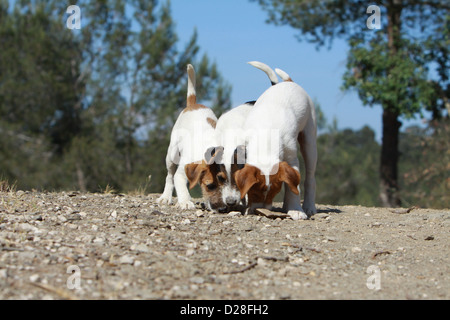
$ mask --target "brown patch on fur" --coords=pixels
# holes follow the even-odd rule
[[[237,171],[234,178],[237,185],[241,193],[241,200],[248,193],[249,205],[254,202],[258,202],[262,203],[265,199],[263,192],[267,191],[267,187],[265,184],[265,177],[261,173],[260,169],[254,166],[246,164],[243,169]]]
[[[192,94],[187,97],[187,107],[193,106],[197,104],[196,99],[196,95],[194,94]]]
[[[206,106],[199,104],[196,103],[196,95],[190,95],[187,99],[187,106],[183,111],[183,113],[186,112],[207,108]]]
[[[190,190],[198,183],[200,184],[204,200],[209,201],[212,209],[219,209],[225,207],[225,206],[222,200],[221,188],[226,180],[226,175],[224,166],[216,163],[208,164],[204,161],[201,163],[192,163],[185,166],[186,175],[190,184]]]
[[[192,163],[185,165],[185,172],[189,182],[189,189],[190,189],[194,188],[197,183],[199,183],[199,182],[204,174],[205,171],[207,170],[206,165],[203,160],[203,162],[201,163]]]
[[[260,170],[254,166],[246,164],[243,169],[239,170],[235,173],[235,178],[236,184],[241,192],[241,199],[248,193],[248,204],[250,207],[252,203],[258,203],[271,204],[274,198],[281,190],[283,182],[286,183],[290,190],[295,194],[299,194],[298,188],[297,188],[300,183],[300,173],[283,161],[279,163],[279,167],[277,173],[269,177],[270,188],[267,193],[268,187],[266,184],[265,177]]]
[[[216,124],[217,124],[216,120],[213,119],[208,117],[207,120],[207,121],[211,126],[212,127],[215,129],[216,128]]]

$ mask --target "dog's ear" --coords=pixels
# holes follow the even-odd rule
[[[208,148],[204,155],[205,159],[207,165],[215,164],[219,164],[222,163],[222,159],[224,151],[224,147],[218,146],[220,147],[214,147]]]
[[[236,184],[240,191],[241,195],[241,199],[245,197],[245,196],[253,185],[258,182],[258,174],[260,174],[260,170],[253,166],[249,165],[245,164],[247,165],[244,165],[243,169],[237,171],[234,176]]]
[[[279,163],[278,176],[279,174],[279,180],[285,182],[293,193],[298,195],[299,194],[298,185],[299,187],[301,177],[299,172],[290,166],[287,162],[284,161]]]
[[[244,145],[239,145],[235,150],[233,156],[233,161],[232,163],[237,165],[239,169],[243,169],[247,159],[246,148],[246,146]]]
[[[192,189],[201,179],[201,178],[207,169],[205,164],[203,163],[193,163],[185,165],[185,171],[187,178],[189,182],[189,189]]]

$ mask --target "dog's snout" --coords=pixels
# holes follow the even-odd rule
[[[231,197],[226,197],[225,201],[228,206],[233,206],[237,204],[237,200],[235,198]]]

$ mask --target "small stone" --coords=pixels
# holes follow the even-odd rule
[[[354,253],[357,253],[362,251],[362,249],[358,247],[354,247],[350,250]]]
[[[81,220],[81,215],[77,213],[72,213],[74,214],[70,214],[67,218],[68,221],[74,221]]]
[[[198,276],[195,276],[190,278],[190,282],[197,284],[202,284],[204,283],[204,279],[202,277]]]
[[[17,229],[20,231],[27,232],[32,232],[36,233],[40,230],[39,229],[27,223],[20,223]]]
[[[140,244],[135,247],[136,252],[137,251],[143,253],[148,253],[150,251],[147,245],[143,244]]]
[[[205,214],[204,211],[200,210],[197,210],[195,214],[196,214],[197,217],[204,217]]]
[[[375,222],[371,224],[371,227],[379,227],[383,224],[380,222]]]
[[[100,237],[96,237],[93,241],[93,243],[104,243],[105,241],[106,240]]]
[[[7,269],[0,269],[0,278],[6,279],[8,276],[8,274]]]
[[[31,282],[37,282],[39,280],[40,276],[38,274],[34,274],[30,276],[29,279]]]
[[[126,255],[122,256],[119,260],[120,264],[133,264],[134,262],[134,257],[133,257],[129,255]]]

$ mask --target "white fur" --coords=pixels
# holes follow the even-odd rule
[[[279,82],[277,77],[274,71],[267,65],[261,62],[257,61],[251,61],[247,63],[265,72],[269,78],[272,83],[272,84],[276,84]]]
[[[243,128],[248,114],[253,106],[248,104],[243,104],[237,107],[236,107],[222,115],[217,122],[215,134],[216,134],[216,140],[219,144],[219,145],[224,147],[223,164],[225,165],[225,169],[227,173],[228,179],[222,190],[222,199],[225,204],[230,203],[238,204],[240,201],[240,192],[236,185],[231,184],[231,167],[234,156],[234,152],[238,146],[245,145],[245,134]]]
[[[185,165],[196,162],[201,162],[204,158],[204,153],[208,148],[216,146],[214,134],[214,128],[208,123],[207,118],[217,121],[216,117],[210,108],[201,108],[196,110],[184,111],[180,114],[172,130],[169,148],[166,157],[166,167],[168,172],[163,193],[157,200],[157,204],[172,204],[172,198],[173,188],[175,188],[178,200],[177,206],[183,209],[194,209],[195,206],[191,199],[187,185],[188,180],[185,171]],[[195,94],[195,72],[192,66],[188,64],[188,97]]]
[[[276,75],[277,73],[283,81],[292,81],[292,80],[288,74],[284,71],[278,68],[275,68]]]
[[[312,101],[306,92],[298,84],[291,82],[283,82],[266,90],[260,97],[248,115],[245,124],[247,132],[246,142],[247,150],[247,163],[260,169],[263,174],[267,176],[275,173],[274,168],[280,161],[286,161],[290,166],[299,171],[299,161],[297,157],[297,137],[302,133],[300,144],[302,155],[305,161],[306,172],[305,177],[305,197],[302,209],[300,195],[295,195],[285,184],[285,192],[283,208],[295,219],[299,217],[306,219],[308,214],[316,213],[315,200],[315,171],[317,159],[315,109]]]

